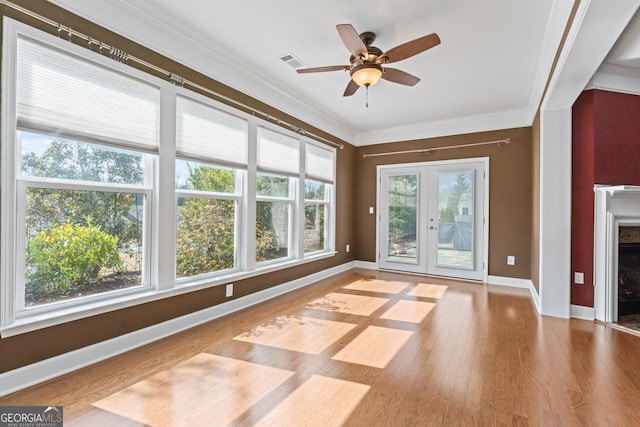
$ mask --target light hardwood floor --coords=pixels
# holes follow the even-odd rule
[[[0,399],[0,405],[64,405],[65,425],[99,426],[170,425],[207,426],[230,425],[317,426],[514,425],[569,426],[573,425],[640,426],[640,338],[596,323],[538,316],[526,290],[476,284],[435,278],[356,270],[201,326],[49,382]]]

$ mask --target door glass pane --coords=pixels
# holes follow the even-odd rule
[[[436,261],[436,265],[456,268],[473,269],[473,206],[474,202],[473,198],[474,176],[473,171],[453,173],[437,173],[438,199],[438,224],[437,228],[438,238]]]
[[[388,202],[389,206],[388,225],[388,260],[406,262],[417,263],[417,227],[418,175],[405,175],[401,176],[393,176],[389,177],[388,186]]]

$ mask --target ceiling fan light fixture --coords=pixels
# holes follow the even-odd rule
[[[382,76],[383,72],[382,68],[379,64],[371,63],[367,63],[356,66],[352,69],[351,73],[351,77],[355,83],[362,87],[366,87],[371,86],[377,83]]]

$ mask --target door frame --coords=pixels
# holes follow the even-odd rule
[[[380,255],[381,251],[380,244],[381,222],[381,187],[382,171],[389,169],[415,168],[419,167],[452,165],[468,163],[482,163],[484,171],[483,188],[483,215],[484,219],[481,238],[483,251],[482,258],[482,282],[488,283],[489,229],[489,199],[490,161],[489,157],[477,157],[475,158],[466,158],[447,160],[391,164],[377,165],[376,188],[376,258],[375,263],[377,269],[380,269]],[[409,274],[415,274],[417,273],[407,272]]]

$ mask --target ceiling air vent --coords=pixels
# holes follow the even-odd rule
[[[280,59],[295,69],[302,67],[306,67],[306,65],[298,58],[293,54],[292,53],[288,53],[281,56]]]

